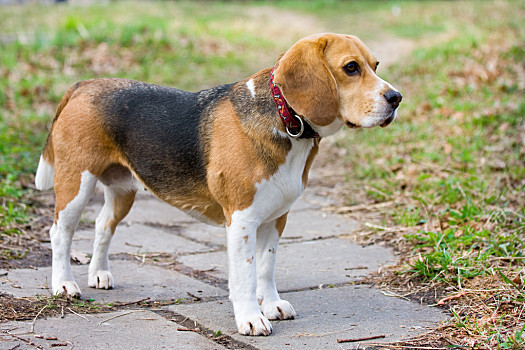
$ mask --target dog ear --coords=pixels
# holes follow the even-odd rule
[[[278,61],[274,74],[274,81],[280,88],[289,105],[299,114],[318,126],[325,126],[331,124],[337,116],[339,107],[337,91],[335,79],[331,73],[325,57],[324,52],[329,40],[325,35],[316,39],[307,39],[299,41],[288,50]]]

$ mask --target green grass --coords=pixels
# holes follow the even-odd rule
[[[408,227],[411,233],[403,235],[405,249],[412,252],[396,269],[397,276],[453,293],[463,290],[501,290],[495,304],[488,303],[484,311],[476,310],[484,302],[473,302],[468,306],[459,305],[454,332],[463,329],[465,333],[453,340],[458,346],[476,338],[480,348],[522,349],[525,344],[522,337],[524,317],[519,307],[524,305],[523,285],[517,286],[509,280],[525,272],[525,144],[523,140],[525,107],[525,66],[525,27],[521,21],[525,13],[525,6],[517,1],[489,7],[480,6],[477,11],[467,10],[466,22],[461,22],[462,34],[444,42],[416,50],[410,58],[390,68],[385,75],[404,95],[397,121],[386,129],[349,131],[337,137],[337,145],[348,149],[346,162],[351,190],[347,200],[351,206],[366,199],[370,202],[394,201],[395,208],[384,212],[380,226]],[[490,326],[480,321],[481,315],[496,315],[500,318]],[[517,309],[500,310],[505,299]],[[426,16],[434,17],[431,10]]]
[[[423,230],[406,238],[414,242],[416,248],[431,247],[431,252],[411,268],[429,279],[440,277],[455,282],[456,278],[468,278],[483,273],[487,256],[521,257],[525,248],[524,239],[525,212],[523,199],[525,168],[522,137],[524,130],[523,117],[525,109],[522,84],[517,79],[523,71],[525,29],[510,20],[499,27],[499,32],[491,33],[492,24],[479,34],[457,38],[429,49],[416,51],[412,60],[394,68],[388,79],[397,83],[406,96],[401,108],[399,120],[385,130],[365,130],[355,133],[349,138],[350,131],[338,139],[339,146],[360,150],[357,156],[353,153],[348,162],[355,171],[352,180],[366,182],[369,187],[367,194],[374,201],[394,200],[401,197],[412,199],[412,204],[393,213],[394,223],[409,226],[422,225],[432,220],[440,222],[439,230]],[[463,257],[466,250],[472,252]],[[464,274],[458,277],[461,269]]]

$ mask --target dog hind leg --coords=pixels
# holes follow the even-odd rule
[[[74,297],[80,297],[80,289],[74,280],[71,269],[70,259],[72,238],[81,216],[82,212],[92,195],[97,181],[96,177],[86,170],[80,174],[80,181],[75,181],[74,176],[70,176],[66,180],[55,183],[55,190],[57,203],[55,209],[55,221],[51,228],[50,232],[52,248],[52,287],[54,295],[63,294]]]
[[[116,185],[104,185],[104,194],[105,202],[101,211],[96,220],[95,237],[92,260],[89,267],[88,286],[101,289],[108,289],[113,288],[113,277],[110,271],[108,256],[109,246],[117,225],[129,212],[133,204],[135,198],[136,190]]]

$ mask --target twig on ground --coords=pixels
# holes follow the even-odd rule
[[[89,322],[91,321],[86,317],[82,315],[81,315],[74,311],[70,308],[68,308],[69,311],[74,314],[88,321]]]
[[[425,350],[448,350],[451,348],[441,347],[432,347],[422,346],[412,345],[408,346],[400,345],[394,345],[386,343],[365,343],[368,345],[375,347],[382,347],[400,349],[404,349]]]
[[[346,268],[343,270],[353,270],[364,269],[368,269],[368,267],[366,266],[359,266],[355,267]]]
[[[98,325],[101,325],[106,322],[113,319],[127,315],[133,313],[140,312],[144,312],[148,310],[133,310],[122,314],[113,316],[98,323]]]
[[[9,331],[6,333],[13,337],[26,343],[40,350],[44,350],[44,348],[35,343],[30,340],[19,336],[19,335],[11,333]]]
[[[322,337],[324,336],[342,332],[350,330],[352,330],[358,324],[351,324],[350,326],[352,327],[340,330],[318,334],[308,333],[299,333],[293,337],[309,336],[312,337]]]
[[[391,297],[395,297],[399,298],[409,301],[411,300],[405,296],[394,293],[395,292],[388,291],[384,290],[386,291],[380,290],[382,291],[380,292],[386,296]]]
[[[47,305],[46,305],[40,309],[40,310],[34,318],[32,322],[31,321],[30,333],[34,333],[34,324],[36,320],[41,313],[46,307],[47,309]]]
[[[185,322],[187,320],[188,320],[189,317],[187,317],[181,321],[178,321],[178,320],[174,318],[168,319],[170,321],[175,322],[181,324]]]
[[[443,298],[437,302],[437,305],[444,305],[446,301],[454,299],[457,299],[469,293],[465,290],[462,290],[457,293],[457,294]]]
[[[382,226],[374,224],[367,222],[366,223],[365,221],[364,226],[375,229],[381,230],[387,232],[399,232],[408,231],[412,231],[415,229],[412,227],[406,227],[396,226],[390,227]]]
[[[351,206],[346,206],[340,207],[335,211],[339,214],[342,214],[354,211],[375,209],[389,206],[395,203],[392,201],[387,201],[389,202],[384,202],[372,204],[362,204]]]
[[[53,343],[49,346],[52,347],[59,347],[68,346],[68,344],[66,343]]]
[[[183,328],[179,327],[178,329],[177,327],[177,331],[188,331],[195,332],[199,332],[202,330],[199,328],[193,329],[187,328]]]
[[[355,342],[367,340],[369,340],[381,338],[385,338],[386,337],[383,333],[382,335],[378,335],[366,337],[349,339],[337,339],[337,343]]]
[[[368,227],[385,231],[392,230],[387,227],[373,224],[368,222],[365,222],[364,225]]]
[[[189,292],[187,292],[187,296],[188,295],[193,298],[194,298],[195,301],[199,301],[203,299],[202,298],[195,295]]]
[[[144,301],[146,301],[150,299],[150,297],[146,297],[148,298],[144,298],[137,301],[124,303],[120,304],[117,305],[119,306],[124,306],[136,304],[140,303]]]

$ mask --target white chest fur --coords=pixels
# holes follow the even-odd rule
[[[260,218],[262,222],[267,222],[275,219],[281,216],[287,212],[295,201],[302,193],[304,189],[302,178],[306,162],[314,143],[313,139],[301,139],[299,140],[292,140],[292,148],[288,154],[285,163],[280,166],[277,172],[268,179],[256,184],[257,190],[252,206],[247,209],[256,210],[256,216]]]

